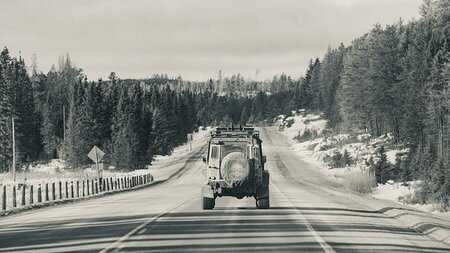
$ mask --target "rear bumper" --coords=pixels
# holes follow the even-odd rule
[[[216,196],[234,196],[239,198],[246,197],[255,196],[256,192],[256,189],[255,184],[253,181],[249,180],[244,181],[240,183],[234,183],[230,184],[227,182],[223,180],[213,180],[215,181],[210,181],[208,184],[211,188]]]

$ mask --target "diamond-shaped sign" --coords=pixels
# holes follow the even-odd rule
[[[105,153],[96,146],[94,146],[91,150],[88,155],[88,157],[96,163],[98,163],[102,159],[105,154]]]

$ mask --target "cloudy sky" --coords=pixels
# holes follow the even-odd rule
[[[418,10],[421,0],[224,0],[162,0],[158,1],[122,0],[89,0],[75,1],[67,0],[41,1],[0,0],[0,47],[7,46],[15,57],[20,52],[29,64],[32,54],[37,54],[39,68],[45,72],[58,61],[58,57],[68,52],[77,66],[81,67],[91,80],[106,76],[114,70],[120,78],[134,77],[138,78],[150,76],[156,73],[165,73],[175,77],[180,73],[184,79],[201,80],[216,76],[219,69],[226,75],[239,72],[247,77],[254,77],[256,70],[260,69],[260,79],[284,72],[295,77],[303,74],[310,58],[322,57],[328,46],[336,47],[341,42],[348,44],[356,37],[370,30],[375,23],[392,24],[402,18],[407,21],[419,17]]]

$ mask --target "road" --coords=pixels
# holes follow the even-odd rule
[[[266,165],[271,174],[271,208],[267,210],[256,210],[254,199],[221,198],[217,200],[215,209],[208,211],[201,210],[199,192],[204,180],[201,175],[202,161],[198,153],[187,159],[187,163],[180,163],[180,172],[166,181],[137,191],[127,192],[65,205],[27,212],[8,217],[0,217],[0,252],[119,252],[135,251],[148,252],[227,252],[231,251],[242,252],[402,252],[450,252],[449,246],[428,237],[379,212],[373,211],[353,199],[351,194],[346,197],[338,198],[327,193],[326,189],[332,189],[329,182],[311,166],[292,154],[282,136],[274,132],[262,129],[263,148],[268,160]]]

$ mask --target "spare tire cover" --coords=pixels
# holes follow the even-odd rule
[[[236,183],[244,181],[248,176],[250,171],[250,167],[244,153],[238,152],[233,152],[223,157],[221,165],[221,173],[223,178],[226,182],[231,183]]]

